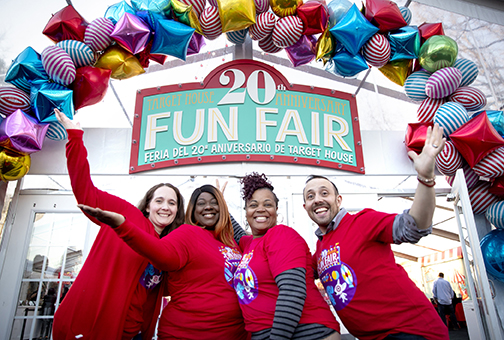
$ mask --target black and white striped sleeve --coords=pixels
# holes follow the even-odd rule
[[[306,269],[299,267],[287,270],[276,276],[275,280],[279,289],[279,294],[277,300],[273,324],[270,334],[270,339],[291,339],[301,317],[306,297]]]
[[[234,218],[230,213],[230,216],[233,228],[234,233],[234,237],[235,241],[239,244],[241,237],[246,236],[247,234],[243,228],[241,226]]]

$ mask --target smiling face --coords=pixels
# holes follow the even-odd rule
[[[177,203],[177,196],[174,190],[167,186],[161,186],[154,192],[153,196],[146,209],[148,216],[149,220],[153,223],[156,231],[160,234],[165,227],[171,224],[174,220],[176,216],[178,210]]]
[[[277,224],[277,206],[274,195],[269,189],[263,188],[265,189],[259,189],[254,192],[252,196],[246,203],[246,217],[249,224],[254,238],[261,237],[271,228]]]
[[[213,229],[217,223],[219,219],[219,205],[217,199],[211,194],[207,192],[202,192],[197,199],[194,209],[194,217],[199,226],[205,227],[207,229]]]
[[[304,196],[305,202],[304,207],[311,219],[325,232],[327,226],[334,218],[340,209],[342,198],[339,194],[337,194],[332,183],[325,179],[320,178],[316,178],[307,183],[304,190]]]

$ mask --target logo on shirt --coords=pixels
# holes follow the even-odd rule
[[[219,250],[223,256],[225,260],[224,265],[224,272],[225,278],[229,285],[233,288],[233,278],[236,270],[241,260],[242,256],[240,252],[236,249],[230,247],[224,246],[220,246]]]
[[[253,257],[253,249],[250,253],[244,254],[240,263],[236,271],[234,278],[234,288],[238,296],[240,304],[248,304],[257,298],[258,294],[258,281],[256,276],[252,269],[249,267],[249,263]]]
[[[140,278],[140,282],[143,287],[150,290],[154,288],[161,282],[162,278],[162,271],[156,269],[153,265],[149,263],[144,271],[144,272]]]
[[[336,311],[340,310],[347,306],[355,295],[357,283],[357,278],[352,268],[340,260],[340,248],[337,242],[336,244],[328,249],[324,249],[320,254],[317,264],[317,270],[321,281],[325,288],[327,294]]]

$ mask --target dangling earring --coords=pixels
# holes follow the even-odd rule
[[[277,224],[282,224],[283,222],[283,215],[281,214],[277,214]]]
[[[244,230],[247,231],[248,231],[249,227],[248,221],[246,219],[244,223],[245,227]]]

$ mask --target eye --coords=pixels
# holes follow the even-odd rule
[[[255,203],[251,203],[253,204],[249,204],[249,208],[254,208],[252,209],[257,208],[257,204]]]
[[[307,197],[307,199],[311,200],[312,198],[313,200],[314,195],[312,194],[308,194]]]
[[[327,196],[328,194],[328,192],[327,191],[323,191],[322,194],[322,196]]]

